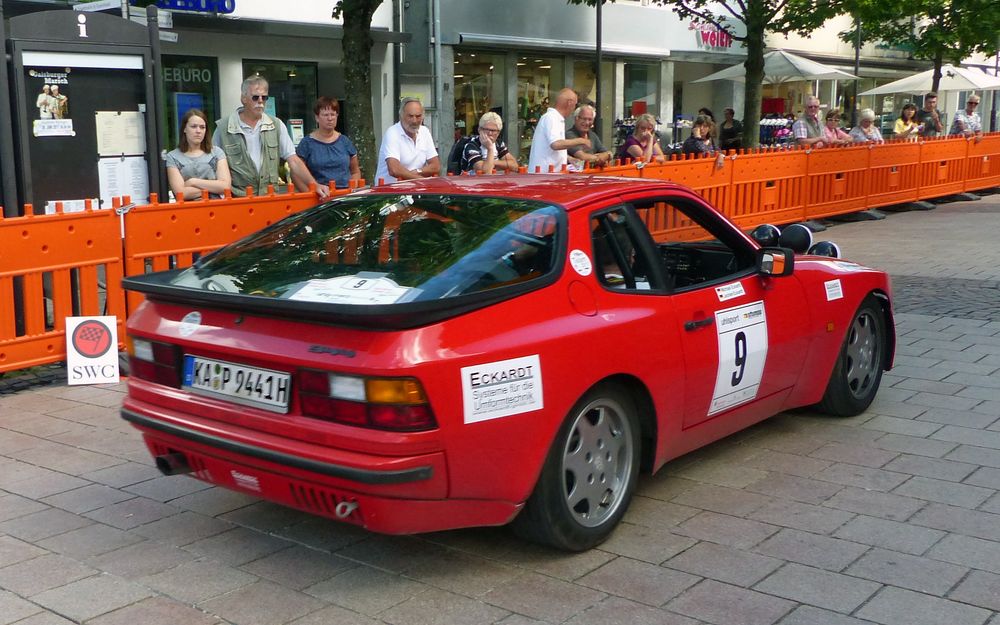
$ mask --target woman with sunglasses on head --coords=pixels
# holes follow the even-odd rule
[[[222,149],[212,145],[207,128],[207,115],[198,109],[190,109],[183,115],[180,125],[180,134],[178,148],[168,152],[165,159],[167,176],[170,188],[175,198],[189,200],[201,199],[204,191],[208,191],[211,197],[220,199],[231,184],[231,177],[226,156]]]
[[[629,159],[636,161],[662,163],[666,160],[658,141],[655,129],[657,121],[653,115],[645,113],[636,118],[633,132],[628,136],[619,151],[617,158],[624,160]]]
[[[317,128],[301,140],[296,148],[296,153],[303,161],[318,185],[328,185],[332,183],[339,189],[348,188],[350,180],[360,180],[360,170],[356,147],[350,139],[336,129],[339,117],[339,103],[331,98],[321,95],[314,104],[314,112]]]

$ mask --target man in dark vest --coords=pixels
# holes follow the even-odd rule
[[[264,111],[268,97],[268,83],[263,77],[256,75],[244,79],[241,89],[241,106],[232,114],[217,121],[212,143],[225,151],[232,177],[232,194],[239,197],[246,196],[246,187],[253,187],[255,193],[265,193],[268,185],[278,185],[280,159],[288,163],[293,183],[299,192],[307,191],[315,181],[305,164],[295,153],[295,148],[285,124],[279,118],[268,116]],[[319,196],[325,199],[329,194],[329,189],[324,185],[316,185]]]

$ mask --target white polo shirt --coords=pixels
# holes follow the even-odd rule
[[[567,150],[553,150],[550,145],[556,141],[565,139],[565,119],[555,108],[549,108],[538,121],[533,135],[527,171],[529,173],[536,173],[536,166],[540,167],[539,173],[548,173],[549,165],[553,165],[555,171],[561,171],[562,165],[568,162]]]
[[[420,126],[415,142],[405,131],[401,123],[398,122],[386,130],[383,136],[378,158],[378,164],[374,182],[377,184],[381,178],[387,185],[398,180],[389,174],[386,158],[396,158],[405,169],[412,170],[423,167],[429,160],[438,156],[430,131],[426,126]]]

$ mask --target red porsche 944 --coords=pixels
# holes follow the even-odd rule
[[[764,227],[749,236],[685,187],[663,182],[570,175],[514,176],[407,181],[344,196],[295,215],[199,259],[189,268],[130,278],[124,284],[147,298],[127,324],[131,374],[121,415],[140,430],[161,471],[195,478],[378,532],[407,533],[510,523],[524,537],[568,550],[584,550],[604,541],[626,512],[640,470],[655,471],[667,461],[784,410],[811,405],[834,415],[854,415],[867,409],[892,361],[895,337],[888,278],[884,273],[828,255],[836,246],[811,243],[806,229]]]

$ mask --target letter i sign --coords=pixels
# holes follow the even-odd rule
[[[113,316],[101,316],[99,317],[66,317],[67,382],[71,385],[84,384],[119,383],[117,325],[117,318]]]

